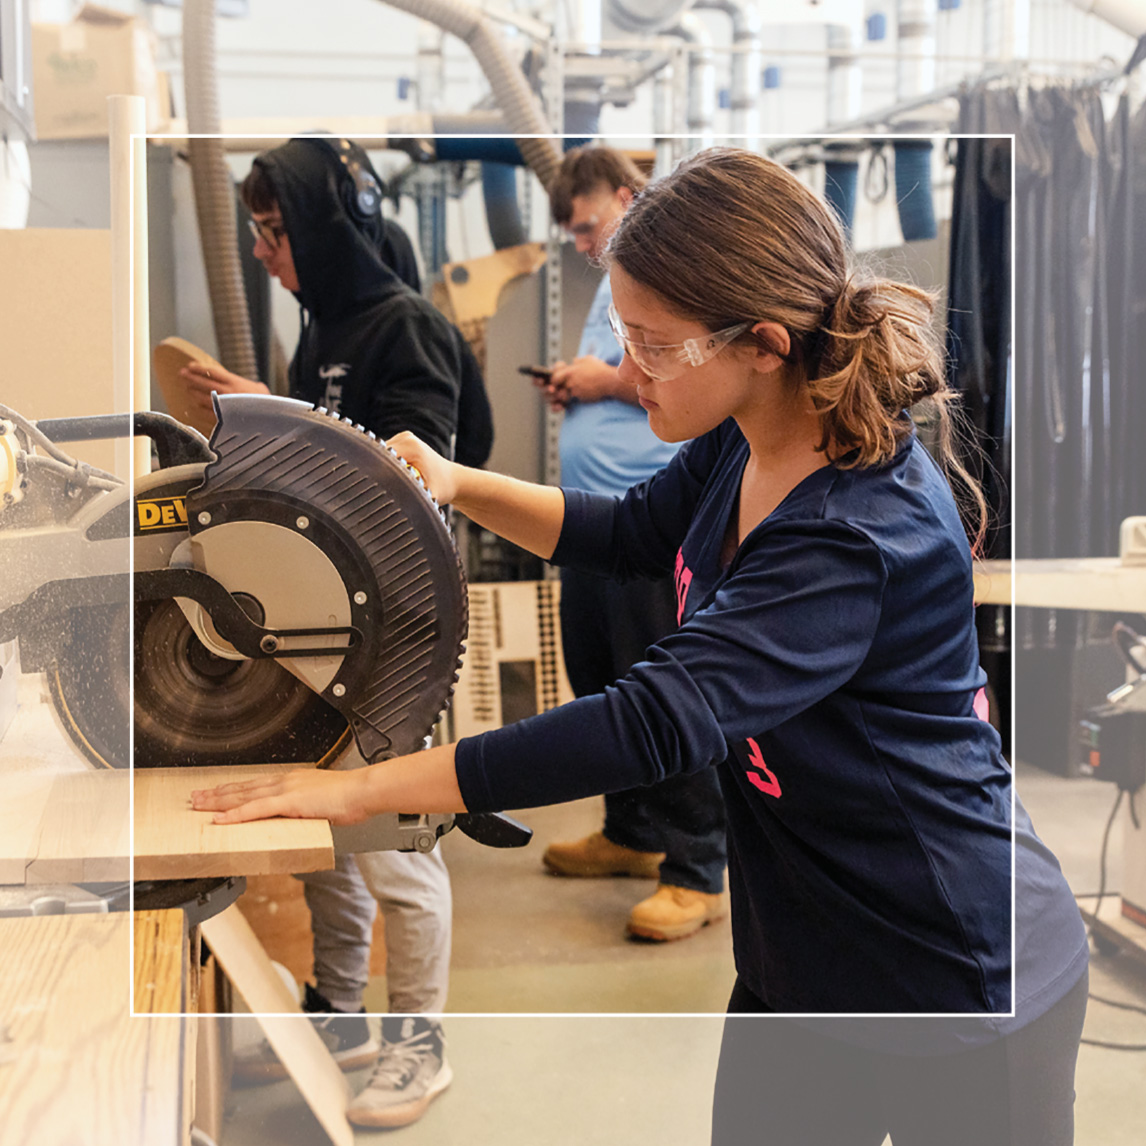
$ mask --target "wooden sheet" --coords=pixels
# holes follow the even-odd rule
[[[134,954],[133,1009],[138,1014],[176,1014],[187,1012],[189,942],[184,913],[180,910],[134,912]]]
[[[179,369],[193,361],[203,364],[209,369],[223,370],[220,363],[205,351],[186,340],[174,336],[165,339],[156,346],[154,352],[154,376],[159,385],[169,414],[181,422],[194,428],[209,437],[215,427],[215,418],[191,403],[186,386],[179,374]]]
[[[246,824],[222,825],[212,824],[212,813],[193,811],[190,805],[191,790],[224,784],[287,768],[278,764],[206,768],[135,768],[135,801],[134,878],[138,880],[302,872],[331,869],[334,865],[333,843],[329,825],[325,821],[277,819]]]
[[[499,297],[506,284],[515,278],[536,272],[545,262],[544,244],[528,243],[503,249],[461,263],[447,264],[442,268],[444,284],[453,313],[452,319],[459,324],[489,317],[496,311]]]
[[[246,920],[234,904],[223,912],[201,924],[202,935],[230,979],[260,1023],[275,1052],[286,1067],[301,1093],[335,1146],[353,1146],[354,1135],[345,1115],[350,1085],[272,964]]]
[[[55,774],[45,771],[2,775],[4,797],[0,804],[0,883],[27,884],[126,881],[129,877],[128,778],[127,772],[102,771]]]
[[[0,1146],[72,1146],[77,1143],[145,1144],[152,1146],[181,1146],[184,1141],[184,1057],[188,1021],[173,1017],[131,1018],[130,1008],[129,955],[130,915],[118,913],[110,915],[75,915],[0,919],[0,1018],[11,1038],[9,1059],[0,1068]]]
[[[29,862],[26,883],[89,882],[114,882],[128,880],[129,828],[129,773],[118,770],[102,770],[56,776],[41,820],[35,858]]]

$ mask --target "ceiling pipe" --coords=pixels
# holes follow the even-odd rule
[[[934,90],[936,84],[936,9],[933,0],[897,0],[897,15],[896,101],[904,101]]]
[[[720,10],[730,16],[732,23],[732,40],[735,50],[732,56],[730,93],[731,118],[730,123],[731,134],[753,140],[759,136],[758,92],[762,67],[761,18],[758,5],[750,0],[695,0],[694,9]]]
[[[653,128],[655,155],[654,164],[654,176],[658,178],[668,174],[673,167],[675,158],[674,142],[671,136],[673,129],[673,74],[671,65],[667,65],[655,73],[652,92],[653,108]]]
[[[489,83],[496,103],[504,115],[509,128],[517,137],[520,150],[544,187],[548,188],[560,166],[561,156],[550,137],[552,130],[519,67],[511,60],[484,13],[460,0],[382,0],[388,5],[430,22],[463,40],[472,51]]]
[[[829,54],[828,65],[827,121],[829,128],[859,115],[862,93],[862,76],[858,56],[862,35],[862,21],[858,17],[849,23],[828,24],[826,29]],[[854,222],[861,145],[856,141],[828,142],[825,148],[825,198],[837,213],[850,239]]]
[[[1137,38],[1146,34],[1146,9],[1141,0],[1071,0],[1075,7],[1099,17],[1125,33]]]
[[[693,48],[688,54],[687,103],[687,130],[692,137],[690,151],[708,147],[713,145],[716,101],[716,72],[712,37],[699,17],[692,12],[685,12],[667,34],[683,40]]]
[[[669,30],[681,14],[692,5],[693,0],[604,0],[604,18],[621,31],[633,34],[645,35],[663,32],[671,34]]]

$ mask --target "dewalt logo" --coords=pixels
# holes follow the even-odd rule
[[[136,502],[136,529],[137,533],[167,531],[185,529],[187,525],[187,515],[184,498],[180,497],[169,497],[150,500],[140,500]]]

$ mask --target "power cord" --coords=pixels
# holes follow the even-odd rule
[[[1100,856],[1100,878],[1095,910],[1087,930],[1087,935],[1094,938],[1094,923],[1106,893],[1107,871],[1107,857],[1110,834],[1125,792],[1119,789],[1104,830]],[[1098,1048],[1122,1051],[1139,1052],[1146,1051],[1146,1044],[1137,1044],[1113,1042],[1086,1038],[1081,1038],[1081,1044]],[[1113,1000],[1090,993],[1088,1000],[1119,1009],[1146,1014],[1146,1007]]]

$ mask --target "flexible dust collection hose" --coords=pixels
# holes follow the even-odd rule
[[[183,16],[183,53],[190,159],[197,219],[208,284],[219,359],[228,369],[246,378],[258,379],[258,370],[236,238],[236,214],[233,179],[226,162],[221,138],[193,138],[198,135],[220,135],[221,129],[215,56],[215,0],[185,0]]]
[[[521,153],[544,187],[548,188],[561,164],[561,155],[549,138],[528,138],[528,136],[547,136],[552,130],[542,113],[533,94],[520,70],[507,55],[485,15],[478,9],[459,0],[383,0],[389,5],[428,21],[463,40],[470,48],[490,84],[497,106],[503,113],[507,126],[517,137]]]

